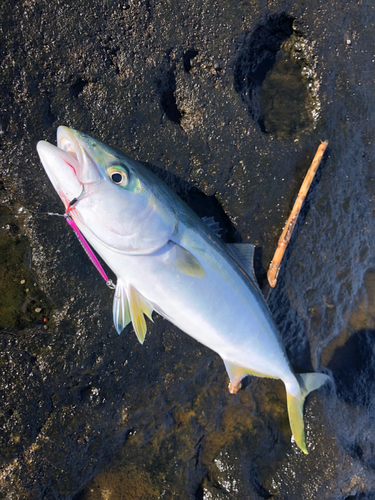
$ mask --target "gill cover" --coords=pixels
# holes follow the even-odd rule
[[[64,127],[58,127],[58,145],[62,154],[69,153],[78,162],[77,177],[84,175],[82,193],[79,197],[72,215],[78,225],[88,232],[106,246],[120,253],[135,254],[149,254],[164,246],[174,233],[178,221],[172,210],[168,209],[161,196],[156,196],[152,187],[156,180],[142,165],[119,152],[80,132]]]

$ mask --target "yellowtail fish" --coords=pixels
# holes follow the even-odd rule
[[[248,375],[281,379],[285,384],[290,425],[297,445],[307,454],[303,417],[304,400],[309,392],[318,388],[330,378],[322,373],[294,374],[274,322],[254,276],[252,265],[253,246],[246,244],[226,244],[218,237],[215,222],[211,219],[202,220],[173,192],[143,165],[120,152],[82,133],[66,127],[59,127],[57,133],[57,147],[42,140],[36,146],[42,163],[48,176],[76,227],[117,276],[113,307],[113,321],[118,334],[131,322],[139,341],[144,342],[147,327],[145,317],[152,318],[153,310],[222,357],[229,376],[231,393],[237,391],[243,378]]]

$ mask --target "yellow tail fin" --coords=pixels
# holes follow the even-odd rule
[[[303,416],[303,409],[306,396],[312,391],[317,389],[331,379],[328,375],[317,373],[309,373],[305,374],[296,375],[299,385],[299,390],[297,394],[293,391],[294,394],[288,392],[288,385],[287,388],[287,401],[289,420],[292,432],[296,443],[301,450],[306,454],[308,453],[306,446]]]

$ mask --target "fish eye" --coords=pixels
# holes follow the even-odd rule
[[[111,178],[114,183],[118,184],[122,182],[124,176],[121,174],[117,172],[111,174]]]
[[[108,169],[107,173],[112,182],[117,185],[122,186],[126,186],[128,183],[128,175],[124,168],[120,166],[113,166],[109,169]]]

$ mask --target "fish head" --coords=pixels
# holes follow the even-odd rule
[[[119,253],[136,254],[149,254],[159,249],[167,243],[177,227],[177,219],[175,214],[165,201],[158,190],[152,175],[144,166],[116,150],[87,135],[67,127],[60,126],[57,131],[57,147],[45,141],[40,141],[36,147],[43,166],[51,182],[64,204],[66,211],[74,220],[82,232],[93,245],[97,242]]]

